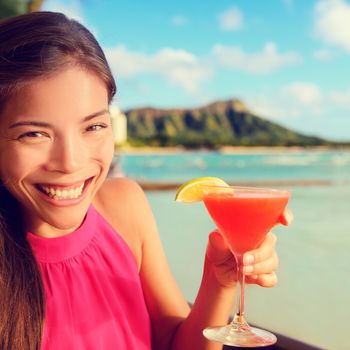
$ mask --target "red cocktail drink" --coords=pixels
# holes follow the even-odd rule
[[[260,189],[247,191],[241,189],[237,189],[230,192],[211,193],[204,197],[204,202],[209,213],[226,240],[231,250],[236,256],[241,255],[245,252],[253,249],[260,245],[265,236],[278,221],[286,206],[288,201],[289,195],[287,191],[264,192]]]

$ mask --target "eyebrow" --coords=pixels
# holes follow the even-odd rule
[[[10,129],[21,126],[32,126],[45,127],[49,128],[52,127],[52,124],[46,122],[36,121],[20,121],[14,123],[9,126]],[[82,118],[81,123],[83,123],[95,118],[101,115],[105,114],[109,114],[109,110],[105,109],[100,111],[99,111],[89,115]]]

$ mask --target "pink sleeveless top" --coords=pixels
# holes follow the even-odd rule
[[[91,205],[82,225],[74,232],[58,238],[44,238],[31,233],[27,233],[27,238],[34,252],[40,268],[45,291],[46,303],[46,312],[42,350],[147,350],[151,349],[151,326],[141,286],[135,259],[129,248],[125,242]]]

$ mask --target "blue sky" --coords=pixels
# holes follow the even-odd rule
[[[183,107],[196,107],[218,100],[238,98],[254,113],[297,131],[336,140],[350,140],[350,0],[203,0],[181,0],[173,1],[147,0],[45,0],[43,9],[62,12],[80,21],[93,32],[104,49],[117,81],[118,91],[115,102],[123,110],[136,107],[150,106],[162,108]]]

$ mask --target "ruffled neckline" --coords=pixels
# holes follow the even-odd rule
[[[96,210],[91,206],[90,206],[83,222],[80,227],[71,233],[59,237],[49,238],[36,235],[30,232],[27,232],[27,239],[31,246],[37,260],[44,263],[56,263],[73,257],[79,254],[90,242],[95,232]]]

